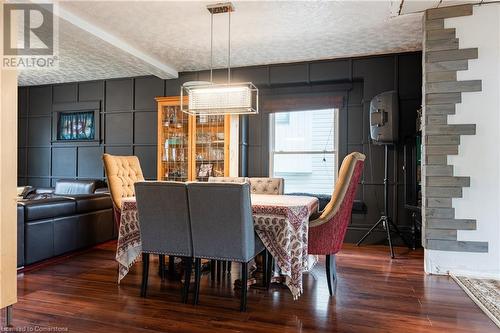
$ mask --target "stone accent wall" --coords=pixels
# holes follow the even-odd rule
[[[477,132],[475,124],[448,124],[448,115],[455,114],[455,103],[461,103],[462,93],[482,91],[481,80],[457,81],[457,70],[468,70],[468,60],[478,58],[478,48],[461,49],[454,28],[444,28],[444,19],[453,17],[470,15],[474,12],[471,5],[438,8],[427,10],[424,17],[423,66],[423,144],[422,155],[423,215],[423,246],[427,249],[449,251],[478,252],[488,252],[488,242],[466,241],[457,241],[457,230],[476,230],[476,221],[472,219],[457,219],[452,204],[452,199],[462,197],[462,188],[470,186],[470,178],[455,176],[452,164],[448,166],[447,155],[458,155],[461,135],[473,135]]]

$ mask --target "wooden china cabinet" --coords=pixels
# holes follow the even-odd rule
[[[238,176],[238,140],[239,132],[238,127],[239,121],[237,116],[224,115],[204,116],[192,116],[181,111],[181,104],[180,97],[157,97],[158,111],[158,155],[157,176],[158,180],[180,181],[207,181],[209,176]],[[186,96],[183,101],[185,106],[188,101]]]

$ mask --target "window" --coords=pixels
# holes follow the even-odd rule
[[[285,179],[285,193],[296,193],[331,194],[337,177],[338,142],[337,137],[338,132],[337,109],[324,109],[320,110],[289,112],[282,112],[271,114],[270,153],[270,174],[274,177],[281,177]]]

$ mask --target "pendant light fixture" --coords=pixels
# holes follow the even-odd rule
[[[229,2],[227,3],[220,3],[206,6],[211,16],[210,66],[210,82],[198,81],[191,81],[184,83],[181,87],[181,101],[184,96],[188,96],[188,105],[182,105],[182,111],[192,115],[211,115],[234,114],[258,114],[258,90],[255,85],[250,82],[236,83],[231,83],[231,14],[234,10],[233,4]],[[227,83],[223,84],[217,84],[213,82],[213,16],[216,14],[222,14],[227,12],[228,18],[228,54]]]

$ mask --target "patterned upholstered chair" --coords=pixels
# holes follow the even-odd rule
[[[193,245],[192,241],[188,203],[187,188],[185,183],[177,182],[158,182],[139,182],[135,183],[136,198],[140,225],[143,265],[143,274],[141,292],[141,296],[145,298],[147,290],[150,254],[157,254],[161,256],[170,255],[182,258],[185,265],[184,286],[182,296],[183,302],[187,302],[189,287],[191,278]]]
[[[284,193],[284,178],[259,178],[253,177],[248,179],[250,185],[250,189],[252,194],[263,194],[280,195]]]
[[[308,247],[308,253],[314,255],[326,255],[326,269],[327,281],[330,295],[334,295],[337,282],[335,260],[335,254],[341,249],[351,216],[352,207],[357,187],[361,176],[365,158],[363,154],[355,152],[345,157],[340,168],[339,175],[331,200],[317,218],[311,220],[309,224]]]
[[[113,203],[115,224],[119,227],[120,223],[122,198],[133,197],[135,196],[134,182],[144,181],[144,177],[142,171],[139,160],[136,156],[116,156],[108,154],[103,154],[103,160],[109,189]]]

